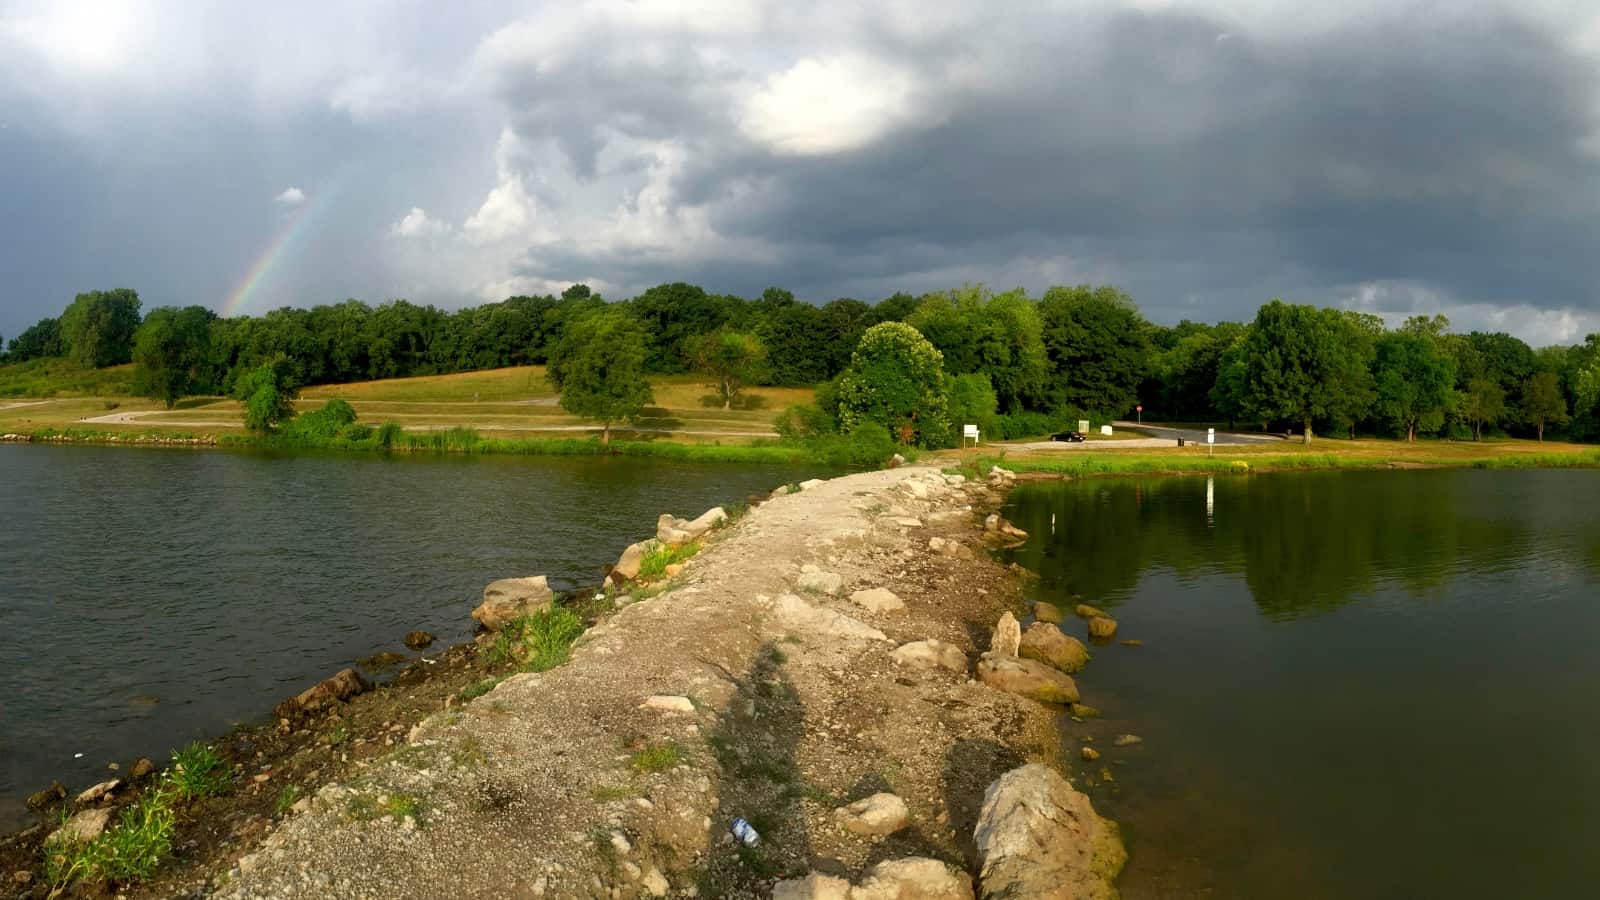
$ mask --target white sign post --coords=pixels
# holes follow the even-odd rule
[[[1212,455],[1213,449],[1215,442],[1215,428],[1208,428],[1207,440],[1208,448],[1208,456]]]
[[[978,446],[979,440],[979,429],[977,425],[973,424],[967,424],[963,426],[963,448],[965,448],[967,439],[971,439],[974,447]]]
[[[1113,435],[1113,429],[1111,425],[1101,425],[1101,435],[1109,437]]]
[[[1078,431],[1083,434],[1088,434],[1090,431],[1090,420],[1078,420]]]

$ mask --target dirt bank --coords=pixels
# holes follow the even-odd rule
[[[340,761],[320,778],[304,772],[296,783],[324,784],[309,802],[215,830],[226,834],[182,872],[129,892],[128,896],[317,897],[767,897],[784,878],[833,876],[861,883],[875,864],[912,857],[941,860],[965,887],[984,865],[973,837],[987,788],[1001,775],[1031,761],[1059,766],[1058,710],[972,681],[971,666],[988,647],[996,618],[1019,603],[1020,579],[981,552],[982,517],[1001,495],[924,468],[857,474],[776,496],[714,536],[661,593],[613,612],[583,635],[566,665],[538,674],[517,674],[470,703],[445,703],[454,684],[440,677],[416,705],[382,712],[382,741],[363,740],[360,754],[339,750],[313,727],[304,738],[313,758]],[[838,807],[883,792],[904,801],[904,825],[845,824]],[[932,638],[957,647],[959,672],[896,661],[896,647]],[[735,816],[749,821],[762,837],[747,847],[728,834]],[[289,781],[269,772],[259,792]]]

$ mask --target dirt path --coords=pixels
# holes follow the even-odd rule
[[[435,714],[412,730],[404,747],[373,761],[357,779],[323,789],[216,882],[223,897],[766,897],[777,880],[816,870],[856,879],[876,861],[929,856],[970,874],[978,867],[971,836],[985,789],[998,775],[1026,761],[1056,761],[1060,752],[1054,709],[982,686],[965,674],[897,666],[890,653],[903,642],[937,637],[976,657],[999,611],[1018,596],[1017,577],[969,548],[949,557],[929,550],[930,536],[976,544],[975,509],[999,499],[981,486],[953,487],[933,469],[870,472],[819,483],[761,504],[695,556],[666,592],[627,606],[585,634],[567,664],[545,673],[515,675],[476,701]],[[880,791],[893,791],[909,808],[909,825],[886,837],[864,837],[838,828],[835,807]],[[847,599],[852,591],[882,587],[904,600],[904,610],[871,612]],[[733,817],[744,817],[763,834],[759,846],[746,848],[727,835]],[[648,708],[647,697],[672,697],[667,709]]]
[[[42,400],[39,401],[0,402],[0,411],[9,410],[44,405],[54,401],[48,400]]]

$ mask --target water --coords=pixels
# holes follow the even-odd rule
[[[1123,823],[1132,857],[1121,882],[1124,897],[1335,898],[1476,898],[1593,896],[1600,873],[1600,749],[1600,651],[1600,474],[1584,471],[1416,471],[1101,481],[1025,486],[1012,495],[1007,515],[1035,537],[1011,556],[1041,574],[1037,596],[1070,603],[1073,595],[1114,612],[1121,637],[1142,639],[1144,647],[1102,646],[1078,681],[1086,702],[1105,709],[1107,721],[1063,725],[1075,761],[1078,736],[1097,733],[1102,761],[1077,766],[1080,783],[1109,762],[1116,782],[1089,788],[1099,810]],[[1108,737],[1125,731],[1146,739],[1136,748],[1111,748]]]
[[[58,778],[77,788],[107,777],[106,763],[146,755],[160,759],[174,746],[265,716],[277,701],[377,650],[404,651],[400,637],[422,627],[449,643],[467,639],[483,585],[496,578],[547,573],[558,588],[593,585],[625,545],[652,534],[660,512],[688,515],[818,473],[773,466],[701,465],[623,458],[385,458],[0,445],[0,795],[0,826],[22,821],[21,797]]]

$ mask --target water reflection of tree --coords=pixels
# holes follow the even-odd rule
[[[1511,559],[1508,549],[1527,545],[1527,526],[1500,508],[1476,509],[1461,488],[1460,473],[1329,473],[1218,478],[1214,483],[1214,517],[1206,516],[1206,478],[1123,480],[1030,486],[1013,496],[1012,520],[1039,537],[1014,553],[1015,560],[1039,573],[1044,594],[1081,594],[1088,601],[1113,605],[1132,590],[1149,567],[1165,567],[1183,576],[1216,571],[1242,574],[1261,610],[1270,617],[1290,617],[1330,610],[1384,586],[1396,586],[1421,599],[1433,595],[1453,572],[1493,570]],[[1050,538],[1050,514],[1056,515],[1055,536]]]

